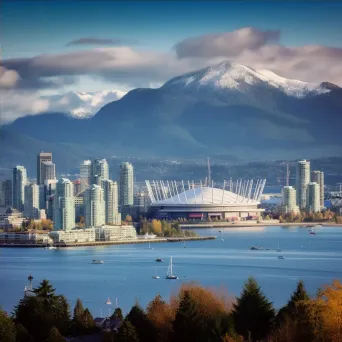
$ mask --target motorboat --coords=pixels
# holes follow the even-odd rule
[[[158,258],[154,261],[158,262],[162,262],[164,261],[160,258]]]
[[[92,264],[104,264],[104,261],[102,260],[94,260],[93,259]]]
[[[263,247],[259,247],[253,246],[249,249],[254,250],[263,250]]]
[[[45,249],[50,250],[54,250],[58,248],[55,246],[46,246]]]
[[[152,276],[153,279],[159,279],[161,278],[157,275]]]
[[[166,279],[170,280],[174,280],[179,279],[176,275],[173,274],[173,269],[172,256],[171,256],[169,265],[168,270],[166,277]]]
[[[278,255],[278,259],[285,259],[285,257],[280,255],[279,257]]]

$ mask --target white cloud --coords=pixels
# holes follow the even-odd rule
[[[13,70],[9,70],[5,68],[0,66],[0,88],[2,88],[6,89],[14,87],[17,83],[20,78],[19,74],[15,71]]]

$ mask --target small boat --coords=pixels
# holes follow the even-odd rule
[[[109,296],[106,302],[107,305],[111,305],[112,304],[110,299]]]
[[[184,241],[184,248],[187,248],[186,243],[186,241]]]
[[[161,278],[157,275],[152,276],[153,279],[157,279]]]
[[[310,233],[308,234],[312,235],[316,235],[315,230],[314,232],[314,228],[311,228]]]
[[[46,246],[45,249],[50,250],[54,250],[58,248],[54,246],[53,246]]]
[[[263,250],[263,247],[259,247],[253,246],[249,249],[254,250]]]
[[[173,274],[173,268],[172,257],[171,255],[170,261],[169,268],[168,266],[168,271],[166,277],[166,279],[173,280],[179,279],[178,277]]]
[[[160,258],[158,258],[154,261],[158,262],[162,262],[164,261]]]
[[[221,230],[217,231],[220,233],[223,231]]]
[[[92,260],[92,264],[104,264],[104,261],[102,260]]]
[[[278,259],[285,259],[285,257],[283,256],[278,256]]]
[[[279,240],[278,241],[278,247],[277,252],[281,252]]]

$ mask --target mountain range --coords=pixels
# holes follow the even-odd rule
[[[15,164],[27,165],[29,169],[35,167],[35,154],[41,150],[53,152],[58,167],[63,170],[76,168],[82,158],[109,157],[114,155],[155,156],[186,158],[203,158],[207,156],[230,160],[235,163],[254,160],[313,158],[342,155],[342,142],[340,138],[340,129],[342,122],[342,88],[328,82],[312,83],[286,79],[267,70],[256,70],[242,65],[225,62],[173,78],[157,89],[141,88],[132,90],[118,100],[107,103],[93,117],[89,104],[86,110],[65,107],[63,111],[45,113],[21,118],[1,128],[0,142],[2,147],[0,154],[0,165],[11,167]]]

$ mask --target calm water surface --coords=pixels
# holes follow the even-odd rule
[[[308,229],[303,227],[259,227],[255,228],[237,228],[223,229],[222,242],[218,228],[197,230],[200,235],[215,235],[219,237],[215,240],[187,242],[186,249],[183,243],[164,243],[152,244],[148,250],[148,244],[75,248],[55,250],[14,248],[0,248],[0,305],[9,312],[23,295],[23,289],[27,281],[27,276],[31,273],[34,278],[34,286],[44,278],[51,280],[58,293],[66,295],[72,307],[79,296],[94,315],[100,315],[100,309],[105,315],[110,307],[104,303],[109,296],[115,306],[115,298],[126,313],[137,299],[144,307],[157,293],[168,300],[171,293],[177,290],[182,282],[196,281],[205,286],[225,287],[232,295],[239,295],[245,280],[250,276],[255,277],[261,285],[265,293],[274,303],[277,308],[285,304],[299,279],[303,279],[310,293],[315,294],[318,287],[335,279],[342,279],[342,228],[334,227],[323,227],[316,229],[317,235],[310,235]],[[173,256],[174,272],[181,280],[164,280],[170,256]],[[270,251],[250,251],[252,245],[262,246]],[[93,259],[105,260],[103,265],[90,264]],[[164,263],[156,263],[155,258],[164,258]],[[278,241],[283,252],[277,254]],[[285,260],[278,260],[278,254],[285,256]],[[157,280],[151,278],[157,274],[161,277]]]

